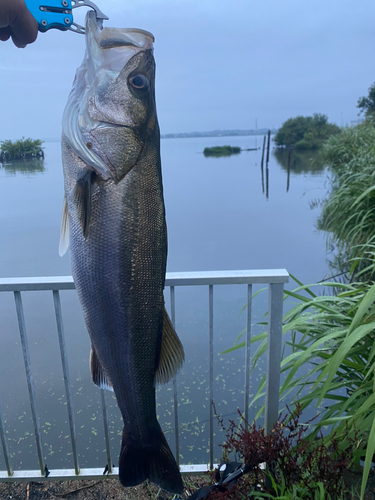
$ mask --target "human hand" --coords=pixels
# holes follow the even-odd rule
[[[38,25],[35,19],[27,8],[24,0],[0,0],[0,41],[6,41],[11,37],[14,44],[19,48],[23,48],[28,44],[34,42],[37,37],[38,31]]]

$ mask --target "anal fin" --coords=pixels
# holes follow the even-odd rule
[[[183,364],[185,357],[183,347],[180,340],[175,331],[164,305],[163,310],[163,319],[162,342],[158,368],[155,375],[155,382],[159,384],[164,384],[170,381],[176,374]]]
[[[92,380],[99,388],[108,390],[113,391],[112,385],[107,376],[105,375],[95,350],[92,345],[90,356],[90,366],[91,370]]]

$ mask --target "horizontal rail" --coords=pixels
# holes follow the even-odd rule
[[[104,468],[82,468],[79,475],[75,475],[75,469],[53,469],[49,471],[48,478],[41,474],[39,470],[32,470],[14,471],[12,476],[8,476],[6,471],[0,471],[0,482],[37,481],[74,480],[83,480],[98,479],[98,477],[118,478],[118,467],[113,467],[112,474],[104,473]],[[210,464],[196,464],[192,465],[180,465],[180,474],[187,475],[201,474],[210,471]]]
[[[0,409],[0,434],[7,471],[0,471],[0,481],[20,481],[66,479],[88,479],[103,476],[104,470],[99,468],[87,469],[79,469],[73,406],[71,393],[68,364],[64,335],[64,330],[59,291],[76,289],[71,276],[45,277],[5,278],[0,279],[0,292],[14,292],[16,302],[20,333],[25,356],[25,367],[34,424],[36,443],[39,454],[40,470],[13,471],[9,458],[9,451],[7,445],[5,423]],[[22,306],[21,291],[52,291],[55,308],[57,329],[59,338],[66,396],[68,401],[68,412],[71,435],[74,469],[52,469],[47,479],[44,474],[44,465],[41,449],[40,426],[36,405],[30,361],[28,355],[26,329]],[[279,393],[282,338],[283,287],[289,280],[289,274],[284,268],[275,270],[240,270],[167,273],[165,285],[170,287],[171,297],[171,319],[175,325],[175,286],[208,285],[209,297],[209,395],[210,406],[209,453],[210,464],[180,465],[182,474],[200,474],[213,468],[213,447],[214,443],[213,422],[214,387],[213,366],[214,310],[214,285],[247,285],[247,319],[246,332],[244,402],[246,418],[248,417],[249,395],[251,326],[252,284],[268,285],[269,295],[267,370],[267,379],[265,399],[265,427],[266,433],[270,432],[273,424],[278,418]],[[118,468],[111,469],[110,447],[106,406],[104,392],[101,390],[103,418],[109,473],[106,477],[118,477]],[[175,377],[173,384],[174,396],[175,446],[177,463],[179,461],[178,406],[177,381]]]
[[[190,272],[171,272],[166,274],[166,286],[212,285],[235,284],[262,284],[285,283],[289,282],[289,273],[284,269],[270,270],[246,270],[212,271]],[[19,291],[54,290],[75,289],[73,278],[70,276],[59,276],[57,277],[37,277],[5,278],[0,278],[0,291]]]
[[[54,290],[75,289],[74,282],[72,276],[60,276],[56,277],[32,277],[10,278],[0,278],[0,291],[4,292],[9,291],[28,291],[45,290],[49,291]]]

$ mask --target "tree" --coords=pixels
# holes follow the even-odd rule
[[[366,97],[362,97],[358,99],[357,107],[360,111],[359,115],[360,114],[364,113],[365,117],[368,118],[374,118],[375,116],[375,82],[368,90],[368,96]]]
[[[10,140],[0,141],[0,161],[5,161],[38,158],[43,159],[44,157],[43,146],[42,148],[43,141],[39,140],[33,140],[30,138],[24,138],[23,138],[14,142]]]
[[[293,146],[297,149],[317,149],[332,135],[339,133],[341,129],[336,125],[328,123],[328,116],[317,113],[312,116],[298,116],[294,118],[290,118],[285,122],[283,124],[273,139],[277,146],[284,146],[289,147]]]

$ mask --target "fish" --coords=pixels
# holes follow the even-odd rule
[[[155,102],[155,62],[153,54],[154,35],[141,29],[104,28],[93,12],[88,12],[86,19],[86,49],[83,63],[78,69],[63,115],[62,132],[62,158],[64,178],[64,205],[61,226],[59,252],[62,256],[69,247],[72,273],[91,343],[90,363],[92,380],[99,387],[114,391],[124,423],[119,461],[119,479],[124,487],[136,486],[147,479],[172,493],[181,493],[183,489],[179,468],[157,420],[154,385],[171,381],[184,362],[184,350],[165,308],[163,293],[165,282],[167,251],[167,237],[160,154],[160,135]]]

